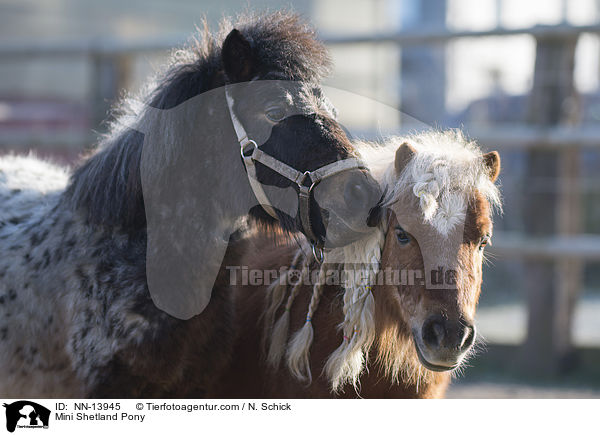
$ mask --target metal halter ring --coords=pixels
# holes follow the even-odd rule
[[[314,258],[318,264],[322,264],[324,259],[324,255],[323,248],[319,247],[318,247],[314,244],[312,244],[312,253]]]
[[[240,150],[242,158],[245,159],[252,157],[254,150],[258,149],[258,147],[257,143],[253,140],[249,139],[249,140],[242,145],[241,144]],[[251,150],[249,149],[249,145],[252,145],[253,147]],[[246,154],[248,151],[251,151],[250,154]]]
[[[311,175],[311,171],[305,171],[302,175],[296,182],[298,186],[303,187],[304,185],[304,181],[308,178],[311,182],[311,184],[313,184],[312,182]]]

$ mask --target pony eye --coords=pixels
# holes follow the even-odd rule
[[[410,237],[406,231],[404,229],[399,226],[398,225],[395,229],[396,235],[399,243],[402,245],[408,244],[410,241]]]
[[[274,122],[278,122],[282,121],[285,117],[286,116],[286,112],[284,108],[280,106],[276,106],[268,109],[265,113],[266,117],[271,121]]]
[[[490,244],[491,246],[491,239],[489,235],[486,235],[481,238],[480,243],[478,249],[482,252],[486,245]]]

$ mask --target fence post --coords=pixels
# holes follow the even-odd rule
[[[526,262],[526,287],[528,291],[528,331],[524,351],[524,362],[528,371],[542,375],[552,375],[564,369],[572,354],[571,337],[573,305],[580,283],[581,267],[572,260],[561,260],[556,264],[550,261],[531,260]],[[544,237],[578,233],[579,210],[577,178],[578,150],[553,150],[536,148],[529,151],[524,190],[524,223],[526,235],[534,237]],[[575,94],[573,78],[575,49],[577,38],[556,38],[537,38],[534,79],[529,108],[529,122],[542,128],[568,122],[572,116],[569,110]]]
[[[401,46],[401,59],[400,104],[402,111],[422,122],[432,125],[439,125],[446,119],[445,99],[446,81],[446,44],[440,45],[410,46]],[[433,28],[446,30],[447,0],[412,0],[413,6],[417,11],[417,19],[405,25],[408,29]]]
[[[556,277],[557,289],[557,304],[555,314],[556,318],[555,327],[555,352],[558,359],[563,368],[568,368],[573,362],[574,352],[572,342],[573,320],[575,307],[583,282],[583,262],[579,259],[561,258],[557,263]],[[580,234],[582,230],[582,208],[579,165],[580,151],[578,147],[570,147],[559,151],[559,171],[561,184],[559,189],[558,214],[558,234],[564,236]]]

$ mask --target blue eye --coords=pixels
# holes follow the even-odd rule
[[[395,229],[396,234],[398,241],[401,245],[405,245],[409,243],[410,241],[410,237],[406,231],[398,225]]]

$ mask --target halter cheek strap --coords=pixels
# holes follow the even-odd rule
[[[230,116],[240,147],[240,152],[245,165],[250,185],[259,203],[266,212],[275,219],[278,219],[277,214],[267,197],[261,184],[258,180],[256,174],[256,166],[254,161],[251,157],[253,153],[251,149],[258,150],[258,146],[254,140],[249,139],[247,134],[243,126],[237,117],[233,110],[233,106],[234,102],[230,95],[226,89],[226,98]]]
[[[313,230],[310,217],[310,199],[313,188],[324,179],[351,169],[367,169],[358,159],[353,158],[337,161],[312,171],[301,172],[267,154],[260,150],[256,142],[249,138],[246,131],[233,110],[234,102],[226,88],[225,93],[230,116],[240,147],[240,151],[247,173],[250,185],[259,203],[267,213],[278,220],[277,213],[265,193],[261,182],[258,181],[256,174],[256,162],[259,162],[291,181],[297,184],[299,191],[299,213],[302,226],[313,247],[317,246],[321,243]]]

